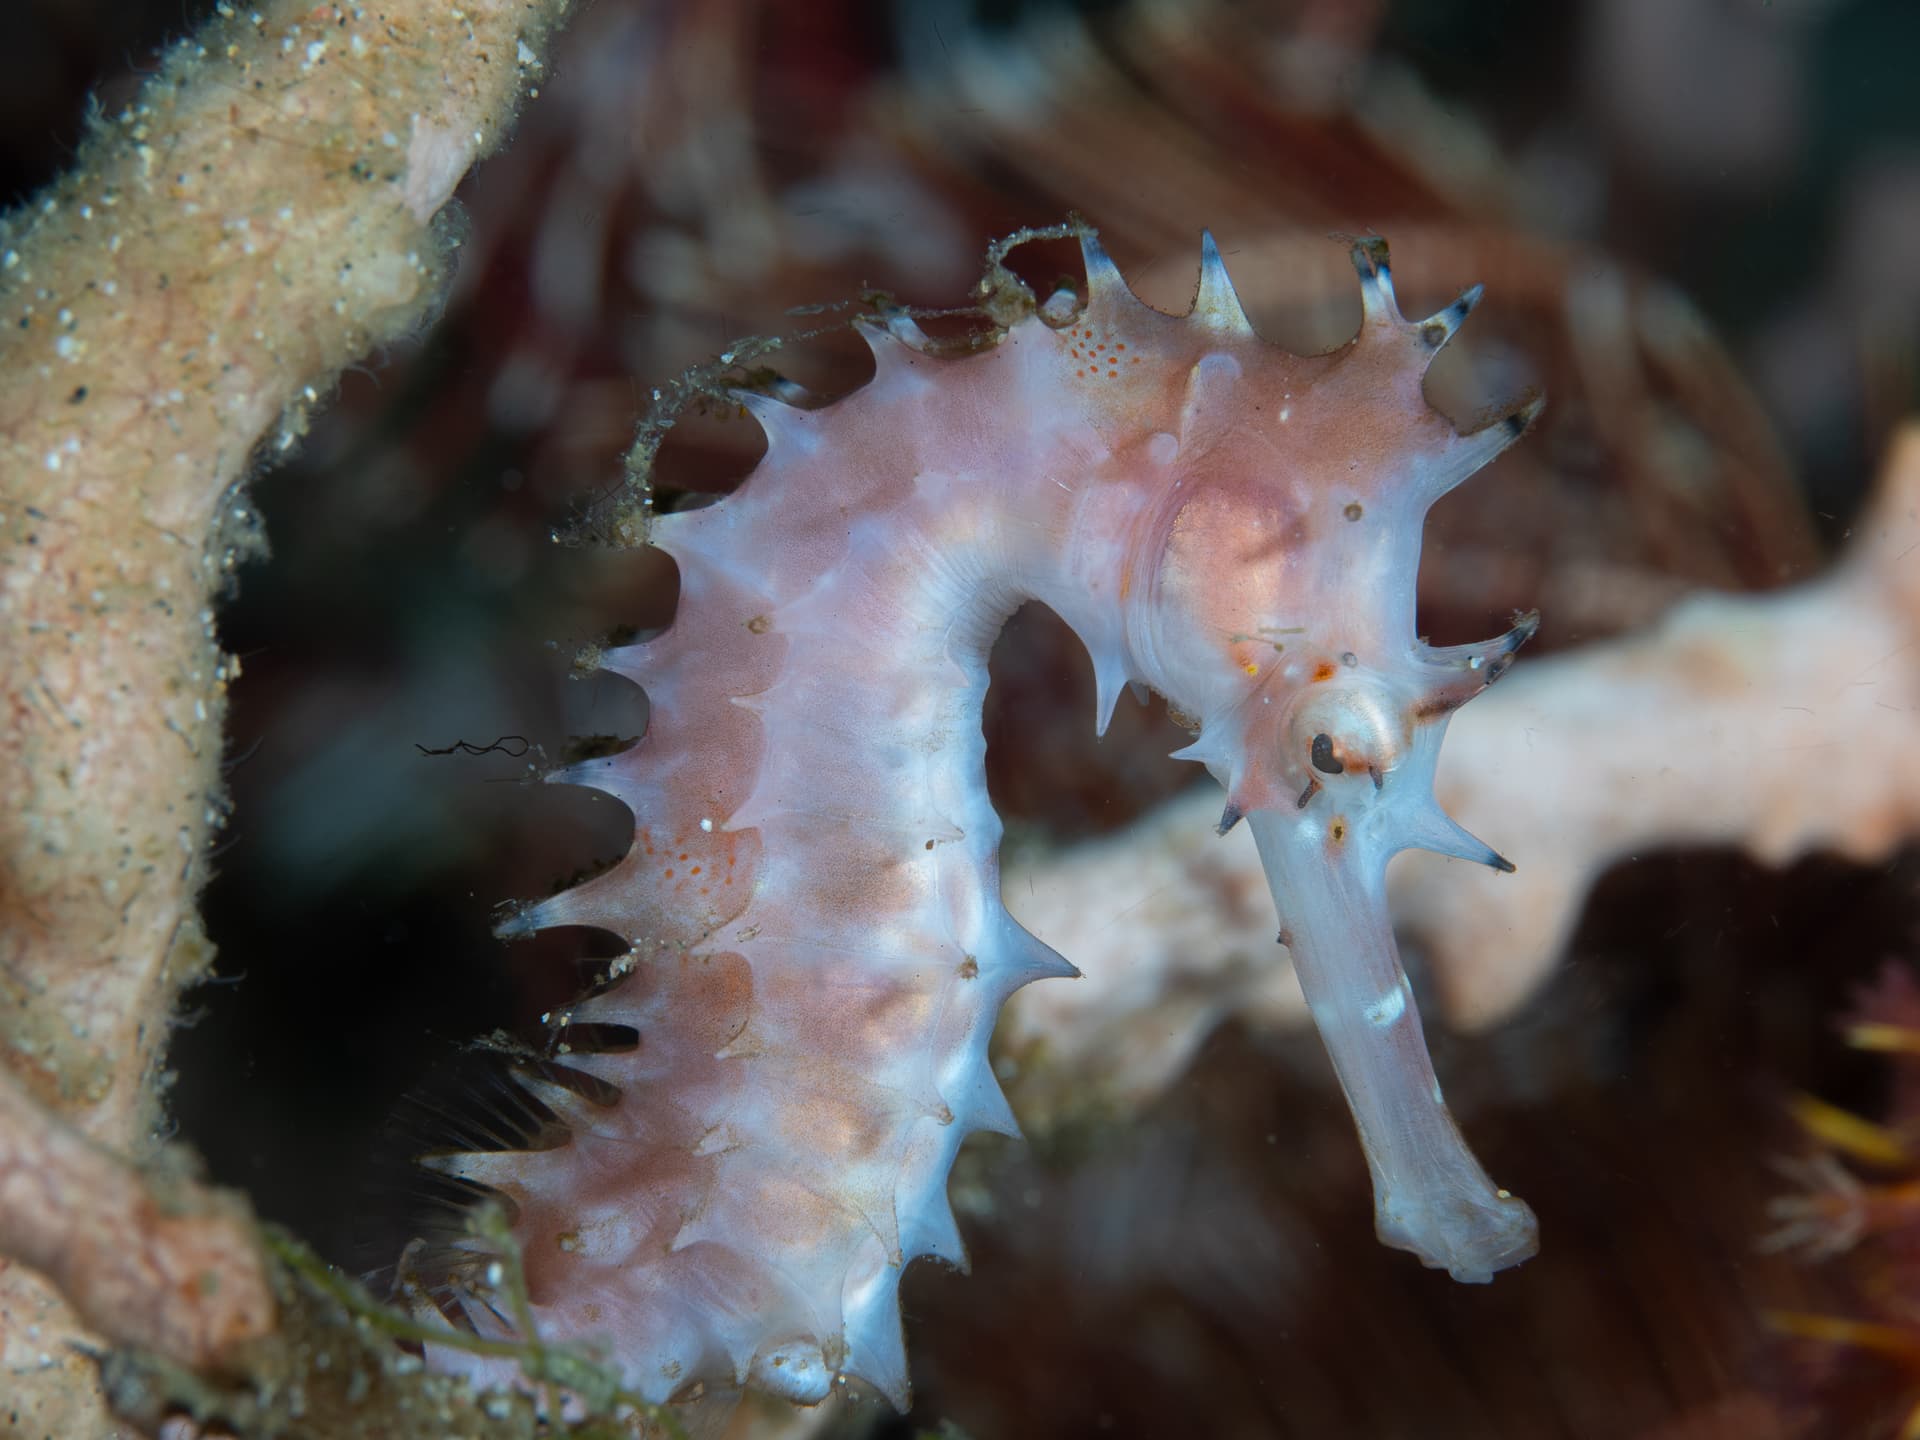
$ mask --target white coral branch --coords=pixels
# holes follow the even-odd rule
[[[67,1187],[109,1161],[76,1138],[138,1159],[157,1129],[156,1079],[178,988],[203,972],[211,954],[193,909],[217,815],[224,690],[237,669],[214,642],[211,595],[253,528],[240,488],[264,439],[268,459],[295,443],[310,408],[348,362],[423,325],[442,290],[450,244],[429,222],[466,169],[498,142],[568,0],[393,0],[377,10],[287,0],[220,14],[171,53],[131,105],[98,121],[70,173],[0,225],[0,680],[12,706],[0,727],[0,1058],[7,1087],[0,1141],[0,1189],[50,1196],[66,1216],[27,1207],[0,1229],[0,1390],[33,1433],[103,1434],[91,1373],[64,1341],[85,1330],[21,1261],[68,1289],[82,1316],[105,1324],[97,1275],[33,1216],[72,1224],[89,1211]],[[161,1291],[126,1292],[131,1312],[155,1303]]]

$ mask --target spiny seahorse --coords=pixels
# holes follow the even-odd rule
[[[627,941],[617,983],[576,1006],[526,1085],[563,1125],[550,1149],[442,1156],[435,1164],[459,1183],[505,1196],[521,1247],[532,1316],[543,1339],[598,1341],[634,1391],[661,1402],[711,1385],[747,1385],[810,1404],[853,1376],[905,1407],[909,1385],[897,1285],[916,1256],[967,1263],[945,1190],[959,1144],[976,1130],[1018,1133],[987,1056],[997,1012],[1019,986],[1078,972],[1012,920],[999,898],[999,822],[986,793],[982,717],[990,647],[1013,609],[1032,599],[1053,608],[1087,646],[1097,680],[1099,730],[1128,683],[1158,691],[1198,732],[1178,756],[1202,763],[1225,789],[1222,832],[1244,819],[1257,839],[1293,963],[1350,1104],[1372,1174],[1379,1237],[1464,1281],[1480,1281],[1534,1253],[1535,1218],[1474,1160],[1444,1105],[1384,905],[1386,861],[1409,846],[1511,868],[1439,810],[1431,783],[1448,715],[1500,675],[1535,620],[1487,643],[1435,648],[1415,637],[1415,580],[1426,510],[1526,431],[1538,401],[1464,435],[1424,400],[1423,372],[1480,298],[1477,286],[1428,320],[1400,316],[1382,240],[1352,244],[1364,304],[1360,333],[1332,354],[1300,358],[1256,337],[1209,235],[1190,314],[1167,316],[1135,298],[1090,228],[1075,224],[1087,275],[1042,303],[989,252],[990,343],[949,355],[898,310],[854,322],[876,358],[872,382],[829,405],[803,409],[758,389],[732,395],[765,429],[767,454],[740,489],[708,507],[654,517],[648,538],[676,561],[682,587],[675,622],[655,639],[602,653],[601,666],[644,687],[651,711],[639,743],[550,777],[616,796],[635,816],[632,850],[608,871],[525,912],[516,928],[597,927]],[[483,1334],[510,1335],[512,1324],[482,1301],[465,1308]],[[497,1380],[504,1364],[445,1353],[436,1360]],[[480,1269],[483,1246],[456,1250]]]

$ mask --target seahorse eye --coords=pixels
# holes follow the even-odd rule
[[[1376,785],[1398,764],[1403,746],[1388,695],[1377,686],[1352,685],[1316,691],[1305,699],[1293,719],[1289,732],[1294,754],[1303,754],[1318,775],[1337,777],[1365,774],[1372,777]]]
[[[1344,763],[1337,753],[1331,736],[1324,731],[1315,735],[1311,747],[1311,762],[1316,769],[1328,774],[1339,774],[1344,772]]]

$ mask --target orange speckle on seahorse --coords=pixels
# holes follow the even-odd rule
[[[689,871],[690,875],[699,875],[702,871],[702,867],[698,865],[693,865]]]
[[[1254,677],[1258,675],[1260,671],[1260,666],[1255,662],[1249,661],[1244,664],[1242,668],[1249,677]]]
[[[664,878],[669,879],[674,878],[675,872],[673,868],[667,868],[664,872]]]
[[[1332,679],[1337,672],[1336,666],[1330,661],[1323,660],[1316,665],[1312,677],[1314,682],[1322,682]]]

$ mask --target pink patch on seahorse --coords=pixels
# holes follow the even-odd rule
[[[1445,1110],[1392,936],[1382,889],[1389,856],[1413,845],[1506,867],[1438,810],[1430,783],[1448,714],[1497,677],[1533,622],[1486,644],[1432,649],[1414,635],[1415,576],[1426,509],[1523,433],[1538,404],[1464,436],[1424,401],[1422,374],[1479,294],[1417,324],[1398,315],[1382,241],[1355,243],[1365,316],[1356,339],[1328,356],[1296,357],[1256,338],[1208,237],[1193,312],[1169,317],[1135,300],[1089,228],[1077,227],[1088,273],[1084,304],[1039,304],[994,261],[1004,327],[986,349],[946,358],[902,315],[857,323],[877,357],[871,384],[819,410],[740,393],[768,435],[768,454],[738,492],[706,508],[657,518],[650,539],[679,563],[682,599],[671,629],[602,662],[646,689],[651,722],[639,744],[554,777],[611,793],[635,812],[636,845],[613,869],[526,912],[523,927],[596,926],[630,942],[625,979],[571,1011],[575,1026],[632,1027],[639,1045],[566,1059],[602,1085],[527,1081],[571,1130],[558,1149],[445,1157],[439,1167],[509,1197],[537,1327],[546,1341],[600,1339],[634,1390],[663,1401],[703,1384],[745,1384],[811,1404],[841,1375],[866,1380],[904,1407],[909,1389],[897,1289],[903,1266],[924,1254],[965,1265],[945,1186],[960,1141],[975,1130],[1017,1131],[986,1052],[999,1007],[1020,985],[1076,971],[1012,920],[999,899],[999,822],[987,798],[981,718],[990,647],[1010,612],[1029,599],[1050,605],[1086,643],[1098,680],[1101,730],[1128,681],[1151,686],[1199,726],[1186,750],[1226,787],[1223,827],[1251,823],[1306,995],[1351,1105],[1372,1173],[1380,1238],[1463,1280],[1481,1281],[1535,1251],[1532,1213],[1487,1178]],[[445,1354],[446,1367],[506,1379],[503,1363]],[[469,1306],[481,1333],[508,1334],[497,1313]]]

